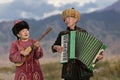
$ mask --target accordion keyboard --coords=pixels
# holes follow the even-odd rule
[[[69,35],[68,34],[63,36],[62,36],[61,40],[62,38],[61,42],[61,46],[65,49],[61,52],[61,61],[59,62],[64,63],[66,63],[68,60],[68,50],[69,46],[68,48],[69,39]]]

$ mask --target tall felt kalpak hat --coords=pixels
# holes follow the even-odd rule
[[[64,10],[62,13],[62,19],[65,20],[65,18],[69,17],[73,17],[78,19],[78,22],[80,18],[80,14],[79,11],[78,11],[73,8],[71,8]]]
[[[23,29],[28,29],[29,31],[29,26],[27,22],[25,21],[19,20],[15,20],[14,23],[14,25],[12,29],[13,34],[17,37],[17,34]]]

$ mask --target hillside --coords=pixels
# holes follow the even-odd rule
[[[104,9],[103,10],[103,11],[106,10],[104,11],[109,10],[107,11],[113,10],[117,12],[120,12],[120,7],[119,9],[120,5],[120,0],[119,0],[113,4],[112,5],[107,7]]]
[[[84,28],[88,30],[89,32],[93,34],[100,39],[106,44],[108,49],[107,50],[107,54],[114,54],[112,55],[116,54],[120,54],[120,49],[119,51],[120,45],[120,41],[119,43],[120,39],[120,29],[119,25],[120,27],[120,21],[119,23],[120,19],[120,13],[117,12],[113,10],[114,11],[109,10],[111,11],[98,12],[94,12],[89,14],[83,14],[81,18],[81,22],[78,24],[84,26]]]

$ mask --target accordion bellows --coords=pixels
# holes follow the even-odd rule
[[[93,69],[98,55],[105,50],[106,46],[101,42],[103,41],[101,41],[92,35],[86,32],[72,31],[70,31],[70,34],[68,34],[62,35],[61,40],[62,38],[61,42],[61,46],[65,47],[64,48],[64,50],[61,54],[61,63],[65,63],[70,59],[77,59],[79,60],[84,64],[90,69]]]

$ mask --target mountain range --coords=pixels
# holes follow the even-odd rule
[[[90,13],[85,13],[81,14],[81,16],[80,20],[77,25],[86,30],[90,33],[94,35],[98,38],[103,41],[103,42],[107,47],[106,51],[105,49],[105,54],[106,56],[111,55],[116,55],[120,54],[120,20],[120,9],[118,8],[120,5],[120,1],[119,1],[104,9]],[[52,54],[51,47],[55,40],[59,32],[66,29],[66,26],[62,20],[61,15],[59,14],[57,15],[51,16],[47,18],[41,20],[27,19],[21,19],[27,21],[30,27],[30,34],[32,38],[37,39],[48,27],[52,27],[53,28],[51,32],[40,42],[43,48],[45,53],[45,57],[56,57],[59,55]],[[12,41],[16,39],[17,38],[13,35],[11,30],[14,24],[13,25],[13,21],[4,21],[0,22],[0,54],[8,55],[9,53],[10,45]]]

